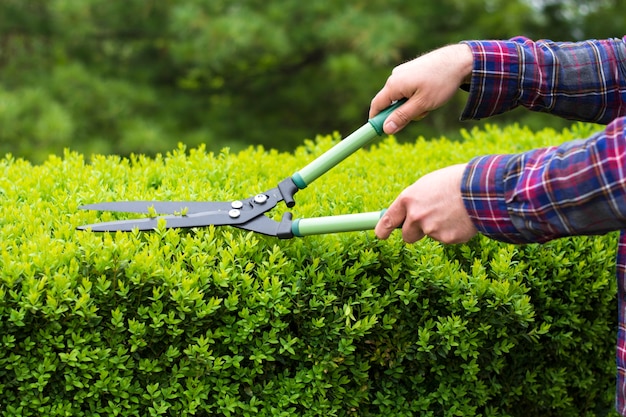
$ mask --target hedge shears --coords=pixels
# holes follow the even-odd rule
[[[383,134],[383,123],[390,114],[407,100],[403,99],[396,102],[371,119],[361,127],[294,174],[278,183],[276,187],[245,199],[225,202],[187,201],[130,201],[106,202],[84,205],[78,208],[88,210],[151,214],[158,213],[162,216],[96,223],[77,227],[81,230],[90,230],[94,232],[137,231],[151,231],[159,227],[172,228],[192,228],[213,226],[230,226],[284,239],[312,235],[355,231],[370,230],[374,228],[385,210],[363,213],[338,215],[322,217],[293,219],[292,213],[285,212],[280,221],[275,221],[265,214],[283,201],[289,209],[295,205],[294,196],[296,192],[305,188],[318,178],[376,137]]]

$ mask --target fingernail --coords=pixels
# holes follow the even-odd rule
[[[396,132],[398,130],[398,126],[397,125],[394,121],[390,120],[385,121],[384,130],[387,134],[392,134]]]

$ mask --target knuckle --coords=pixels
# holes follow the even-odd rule
[[[385,87],[391,89],[393,89],[396,83],[396,79],[397,77],[394,68],[394,72],[393,70],[392,73],[387,79],[385,83]]]

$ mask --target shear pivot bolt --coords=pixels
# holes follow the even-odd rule
[[[233,209],[228,212],[229,217],[234,218],[236,218],[240,217],[241,213],[239,209]]]
[[[231,203],[231,207],[234,209],[241,209],[243,206],[243,202],[238,200],[236,200]]]
[[[260,204],[262,204],[266,202],[268,198],[267,195],[263,194],[257,194],[254,198],[254,202]]]

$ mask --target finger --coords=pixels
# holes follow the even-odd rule
[[[392,89],[385,87],[377,93],[370,103],[369,118],[372,118],[396,101],[404,98],[401,94],[397,94],[392,93]]]
[[[383,126],[383,129],[386,134],[394,134],[406,127],[412,120],[419,120],[427,115],[429,111],[425,111],[415,98],[411,98],[400,107],[399,107],[387,117]]]
[[[375,232],[376,236],[380,239],[387,239],[394,230],[403,223],[405,217],[405,213],[403,208],[396,206],[395,207],[393,203],[378,222],[375,228]]]
[[[426,236],[418,224],[406,222],[405,223],[402,228],[402,237],[405,242],[410,244],[416,242],[420,240]]]

